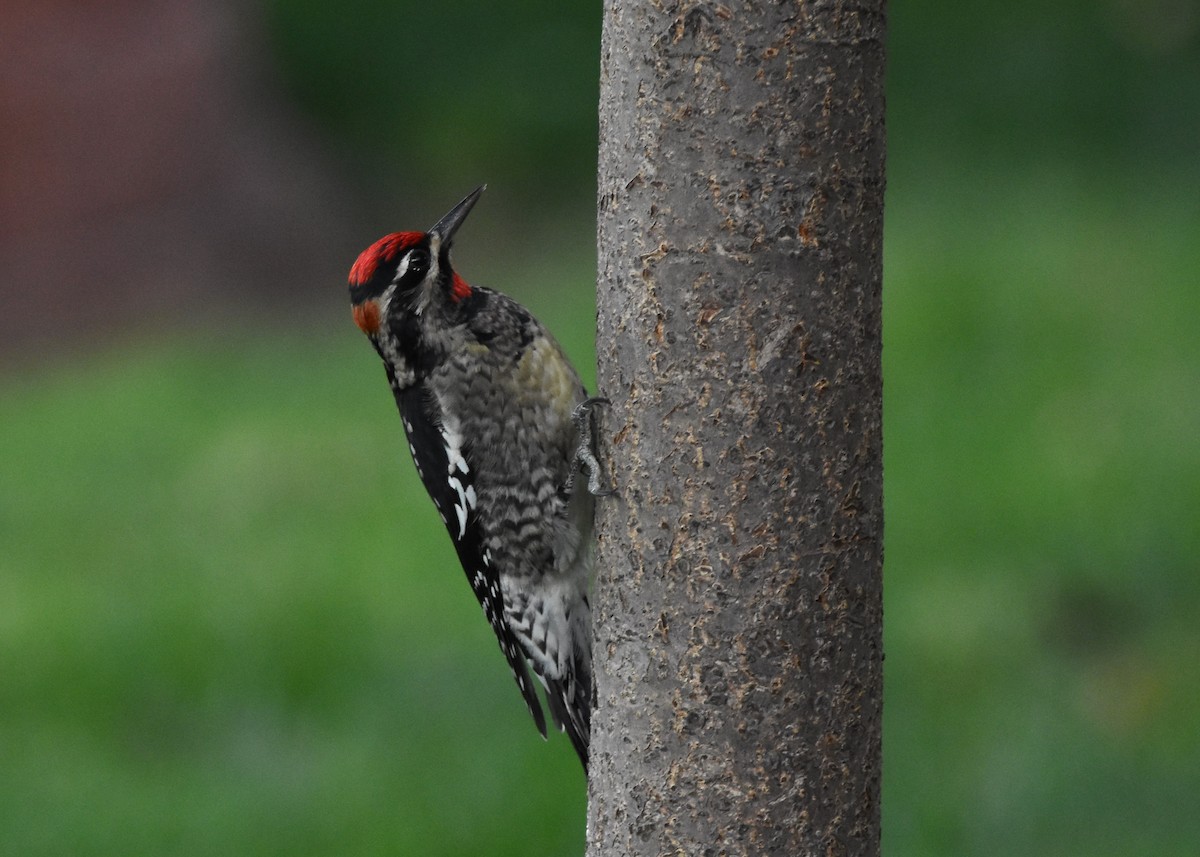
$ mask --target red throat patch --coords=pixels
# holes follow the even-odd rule
[[[416,245],[424,238],[424,234],[419,232],[400,232],[387,235],[377,241],[361,253],[351,269],[349,276],[349,285],[354,286],[364,285],[374,277],[380,265],[393,261],[403,252]]]
[[[472,293],[472,288],[454,271],[452,278],[450,294],[452,300],[457,303],[469,297]]]

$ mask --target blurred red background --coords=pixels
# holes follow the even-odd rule
[[[95,340],[98,334],[151,324],[210,323],[232,307],[263,306],[271,295],[312,293],[344,279],[346,247],[353,246],[354,201],[335,165],[283,97],[257,34],[261,25],[248,5],[187,0],[130,0],[98,4],[42,0],[0,6],[4,48],[0,53],[0,283],[0,349],[11,359],[22,345],[34,354]]]

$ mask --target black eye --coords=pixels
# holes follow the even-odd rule
[[[397,282],[403,282],[407,284],[415,284],[420,282],[429,270],[430,258],[427,250],[420,248],[415,248],[407,253],[398,269]]]

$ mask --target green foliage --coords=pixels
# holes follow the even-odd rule
[[[566,740],[543,745],[533,728],[431,506],[408,464],[397,417],[376,359],[344,317],[335,335],[277,334],[200,346],[148,346],[6,387],[0,402],[0,532],[0,800],[1,852],[21,855],[214,854],[468,854],[579,853],[586,783]]]
[[[565,740],[538,741],[400,441],[400,428],[375,358],[342,317],[324,334],[279,331],[202,345],[148,345],[6,385],[0,393],[0,676],[0,822],[10,854],[580,853],[585,784]],[[1200,833],[1191,798],[1200,791],[1193,713],[1200,701],[1196,511],[1200,504],[1195,338],[1200,204],[1162,183],[1038,170],[992,177],[894,161],[886,240],[887,700],[885,719],[885,851],[889,854],[1189,854]],[[590,365],[591,292],[522,294],[585,367]],[[546,283],[587,282],[590,260],[539,261]],[[963,211],[988,211],[984,229]]]
[[[1200,792],[1194,713],[1200,695],[1197,556],[1200,552],[1200,454],[1194,319],[1199,318],[1200,200],[1178,194],[1166,173],[1084,175],[1033,163],[1025,173],[999,173],[893,161],[887,216],[885,314],[887,497],[885,775],[885,851],[890,854],[1190,854],[1200,833],[1191,798]]]
[[[595,177],[601,3],[431,3],[360,0],[332,4],[303,0],[268,0],[267,29],[283,80],[300,105],[334,138],[411,187],[470,184],[463,177],[484,177],[510,193],[559,202],[591,194]],[[1187,2],[1156,0],[1145,3],[1069,0],[1051,4],[1029,0],[964,3],[947,0],[915,0],[890,7],[888,91],[891,151],[1014,165],[1035,157],[1067,161],[1156,162],[1166,157],[1194,163],[1195,142],[1200,136],[1200,49],[1200,14]]]
[[[1187,855],[1199,840],[1200,752],[1197,748],[1200,464],[1196,319],[1200,318],[1200,195],[1195,193],[1199,80],[1195,14],[1180,4],[1025,3],[893,3],[889,69],[890,147],[885,281],[887,516],[884,839],[886,855]],[[0,419],[0,853],[19,855],[234,854],[580,854],[585,784],[566,741],[539,742],[401,444],[401,431],[376,360],[341,315],[326,332],[265,330],[212,343],[149,343],[1,382]],[[550,242],[528,234],[502,261],[520,277],[503,277],[468,243],[460,251],[488,284],[535,281],[548,291],[521,295],[590,367],[591,291],[548,292],[589,281],[599,5],[325,3],[273,0],[269,27],[288,87],[339,143],[422,181],[464,190],[474,177],[585,202]]]
[[[337,4],[297,0],[274,0],[268,6],[275,52],[287,83],[298,100],[331,132],[343,141],[402,172],[405,181],[421,186],[462,183],[464,176],[480,176],[513,192],[536,189],[541,197],[561,199],[595,184],[600,25],[600,3],[399,3],[386,0],[350,0]]]

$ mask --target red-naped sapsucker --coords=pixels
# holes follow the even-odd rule
[[[493,629],[539,732],[546,736],[545,720],[526,663],[542,683],[554,724],[567,733],[586,770],[592,690],[589,586],[593,561],[592,534],[595,496],[601,494],[593,408],[601,399],[590,399],[558,343],[524,307],[497,291],[467,284],[451,267],[450,250],[455,234],[484,189],[480,188],[465,198],[427,232],[399,232],[382,237],[359,255],[348,276],[353,318],[382,358],[416,468],[446,527],[471,586]]]

